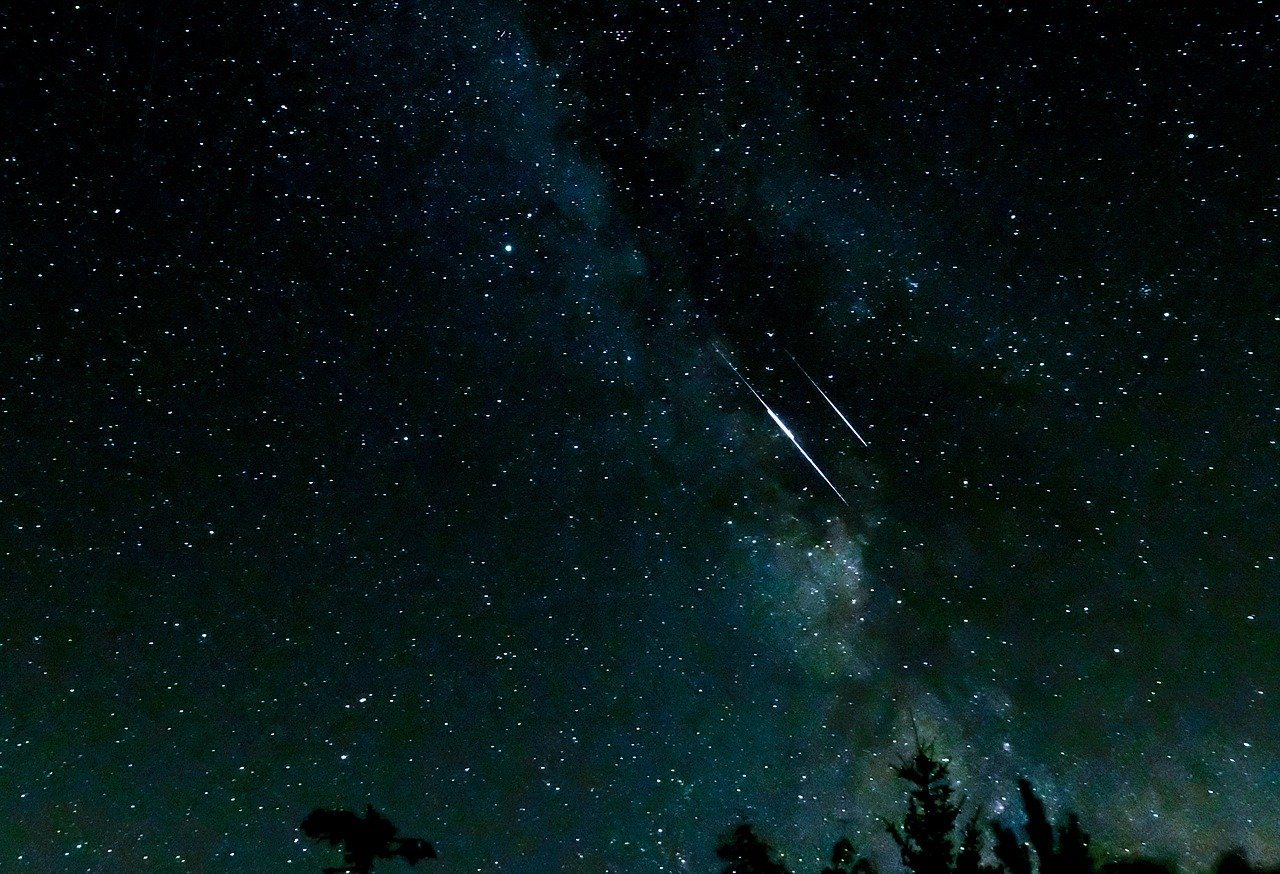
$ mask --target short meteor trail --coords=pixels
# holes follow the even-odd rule
[[[822,396],[862,444],[865,447],[869,448],[869,444],[862,437],[857,431],[851,423],[829,397],[817,382],[812,378],[798,361],[790,352],[786,352],[796,366]]]
[[[792,432],[739,371],[732,362],[718,346],[714,346],[715,350],[730,368],[738,379],[756,398],[762,405],[770,417],[805,459],[847,507],[848,502],[832,482],[805,450]]]

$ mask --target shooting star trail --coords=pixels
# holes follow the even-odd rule
[[[820,386],[807,372],[794,356],[788,351],[788,355],[796,366],[822,396],[861,443],[865,447],[869,448],[869,444],[863,438],[856,429]]]
[[[769,416],[815,471],[840,499],[848,507],[848,502],[832,482],[801,445],[793,433],[738,370],[724,352],[717,346],[712,346],[733,372],[738,379],[752,393],[765,409]]]

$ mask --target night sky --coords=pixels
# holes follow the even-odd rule
[[[1280,14],[1272,2],[821,3],[780,0],[459,2],[54,3],[0,12],[0,865],[6,871],[314,871],[338,859],[296,831],[311,808],[378,806],[405,832],[435,841],[442,871],[712,871],[716,835],[747,816],[805,871],[842,831],[897,871],[880,818],[901,813],[904,795],[890,768],[918,730],[937,741],[974,809],[1015,820],[1017,776],[1030,776],[1055,813],[1077,808],[1103,857],[1145,852],[1203,865],[1232,844],[1271,864],[1280,856],[1280,298]]]

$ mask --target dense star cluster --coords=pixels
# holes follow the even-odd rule
[[[1269,864],[1280,858],[1280,259],[1280,15],[1271,3],[1089,3],[481,0],[80,5],[58,1],[0,12],[5,61],[0,80],[0,666],[0,869],[19,871],[314,871],[330,860],[297,830],[308,810],[376,808],[438,850],[440,871],[715,871],[715,836],[744,817],[769,828],[794,870],[817,870],[838,834],[897,871],[882,819],[902,806],[892,768],[919,730],[936,741],[973,808],[997,819],[1016,806],[1018,777],[1030,777],[1054,812],[1076,809],[1100,852],[1175,857],[1194,869],[1232,845]]]

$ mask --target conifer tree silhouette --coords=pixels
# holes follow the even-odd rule
[[[1032,865],[1028,845],[1035,850],[1038,866],[1038,874],[1096,874],[1096,868],[1089,851],[1087,834],[1082,830],[1077,816],[1073,813],[1069,815],[1067,824],[1055,830],[1049,820],[1043,803],[1027,779],[1018,780],[1018,789],[1026,816],[1024,827],[1027,837],[1027,842],[1021,841],[1014,832],[998,822],[991,822],[991,828],[996,839],[995,855],[1010,874],[1031,874]]]
[[[999,867],[986,865],[982,863],[983,841],[983,833],[976,811],[964,826],[960,845],[956,855],[955,870],[956,874],[1005,874]]]
[[[728,835],[722,838],[717,850],[717,856],[729,863],[723,870],[721,874],[789,874],[788,869],[778,860],[772,847],[755,833],[752,824],[744,822],[739,825]]]
[[[1024,778],[1018,780],[1018,789],[1027,818],[1025,825],[1028,840],[1035,851],[1038,859],[1040,874],[1058,874],[1053,831],[1042,802],[1032,789],[1029,781]]]
[[[925,745],[917,737],[914,755],[902,760],[894,770],[899,776],[910,784],[908,808],[901,825],[886,822],[886,829],[898,846],[903,864],[914,874],[951,874],[955,864],[953,830],[964,803],[953,800],[954,790],[950,783],[947,763],[937,758],[931,745]]]
[[[1076,813],[1069,813],[1067,825],[1058,827],[1058,858],[1062,874],[1095,874],[1096,869],[1089,850],[1089,837],[1081,828]]]
[[[398,829],[369,804],[363,818],[350,811],[318,809],[310,812],[299,827],[307,837],[319,841],[326,841],[333,846],[343,845],[345,866],[341,867],[327,867],[323,869],[324,874],[369,874],[376,859],[390,859],[398,856],[412,865],[423,859],[436,859],[435,850],[429,842],[418,838],[401,838],[396,836]]]
[[[1021,841],[1013,831],[997,821],[992,821],[991,826],[995,839],[994,852],[997,859],[1009,874],[1031,874],[1032,867],[1029,850],[1026,844]]]
[[[875,874],[875,869],[870,861],[858,856],[855,846],[849,838],[843,836],[833,846],[830,865],[824,868],[820,874]]]

